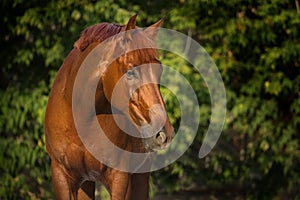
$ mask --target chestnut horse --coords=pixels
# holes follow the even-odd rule
[[[135,173],[118,170],[100,162],[86,147],[79,136],[74,121],[72,105],[73,91],[77,74],[86,57],[97,45],[102,44],[105,40],[126,32],[133,31],[124,38],[122,44],[128,43],[133,44],[137,47],[143,43],[152,43],[163,20],[162,20],[143,30],[136,26],[136,14],[124,25],[101,23],[87,28],[76,42],[73,48],[62,65],[56,77],[49,97],[45,117],[45,133],[47,150],[51,160],[52,181],[57,200],[76,199],[95,199],[95,181],[101,181],[110,194],[111,199],[135,199],[140,200],[149,199],[149,172]],[[165,148],[170,142],[173,136],[173,128],[169,121],[159,87],[159,82],[162,70],[162,66],[158,59],[157,49],[153,47],[130,51],[111,62],[98,80],[98,84],[94,96],[95,104],[94,108],[95,118],[101,126],[105,134],[113,144],[129,152],[142,153],[152,152],[156,150]],[[120,128],[114,119],[114,113],[112,107],[119,111],[116,115],[122,115],[126,123],[132,123],[137,127],[141,126],[139,134],[151,135],[151,137],[136,137],[127,133]],[[123,76],[122,93],[117,93],[117,100],[112,103],[113,89]],[[122,99],[130,99],[126,106],[129,112],[123,112]],[[143,83],[146,79],[146,83],[137,88],[132,88],[136,81]],[[115,48],[123,48],[127,45],[106,47],[111,50]],[[156,126],[156,129],[142,128],[146,125]],[[153,105],[159,104],[161,109],[153,109]],[[104,145],[102,141],[96,141],[97,145]],[[84,94],[77,98],[85,99]],[[109,57],[110,53],[106,55],[97,55]],[[84,92],[90,88],[83,88]],[[90,74],[92,78],[96,74]],[[155,131],[153,134],[148,132]],[[151,63],[157,66],[153,67]],[[139,68],[136,66],[144,66]]]

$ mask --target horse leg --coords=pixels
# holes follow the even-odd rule
[[[52,160],[51,163],[52,181],[54,188],[54,190],[56,197],[57,200],[77,200],[77,190],[78,190],[75,186],[75,185],[71,179],[70,176],[68,176],[63,166],[55,161],[56,160]]]
[[[80,187],[78,191],[78,199],[81,200],[94,200],[95,198],[95,182],[89,181],[87,181],[83,183]]]
[[[126,173],[127,172],[122,172],[115,170],[113,174],[112,172],[112,179],[111,186],[110,190],[111,200],[119,200],[130,199],[130,174]]]
[[[149,198],[149,179],[150,173],[141,173],[139,174],[132,174],[131,181],[131,196],[130,200],[148,200]]]

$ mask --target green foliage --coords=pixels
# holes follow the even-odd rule
[[[233,184],[243,189],[243,195],[251,199],[262,199],[279,197],[300,198],[300,146],[299,142],[300,118],[299,82],[300,78],[300,14],[295,1],[282,0],[258,1],[220,1],[216,0],[206,1],[183,0],[179,1],[128,1],[123,0],[83,1],[78,0],[48,1],[32,1],[17,0],[13,1],[1,1],[2,15],[0,19],[1,25],[1,51],[0,58],[2,62],[0,77],[0,199],[50,199],[53,195],[50,171],[50,162],[45,150],[45,143],[43,134],[43,118],[48,95],[56,73],[59,67],[83,29],[92,24],[106,21],[124,24],[132,14],[139,13],[138,24],[149,25],[165,15],[165,27],[188,33],[203,46],[211,56],[220,70],[226,88],[227,98],[227,117],[223,132],[218,144],[208,156],[201,160],[197,157],[200,145],[209,123],[211,106],[208,91],[201,77],[183,60],[172,54],[162,52],[163,64],[174,67],[183,74],[192,85],[197,95],[200,106],[201,119],[197,137],[193,144],[183,157],[173,164],[152,174],[152,192],[173,192],[200,186],[219,187]],[[181,114],[176,97],[167,88],[162,88],[172,123],[178,128]]]
[[[299,15],[294,4],[288,1],[273,1],[269,3],[228,1],[214,1],[196,2],[189,1],[175,8],[177,14],[181,10],[182,22],[176,21],[178,30],[186,31],[188,27],[184,28],[186,17],[191,17],[190,21],[197,24],[195,28],[191,25],[194,37],[199,39],[216,63],[219,68],[226,86],[228,111],[226,122],[222,137],[214,151],[203,161],[199,161],[193,156],[197,151],[188,152],[184,158],[177,163],[171,171],[185,171],[194,165],[189,175],[176,174],[180,187],[186,183],[203,183],[214,185],[239,183],[248,195],[257,198],[285,195],[299,198],[299,129],[299,110],[293,108],[300,107],[299,94],[300,67],[299,62]],[[187,8],[192,7],[198,11],[198,15],[184,15]],[[196,84],[194,87],[197,92],[203,93]],[[194,144],[199,145],[201,138]],[[200,129],[199,135],[205,130]]]

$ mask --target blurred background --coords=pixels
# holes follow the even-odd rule
[[[170,66],[176,66],[192,84],[197,95],[200,106],[201,118],[197,136],[190,148],[180,159],[168,167],[152,173],[151,180],[151,198],[156,199],[234,199],[300,199],[300,13],[299,0],[240,1],[236,0],[219,1],[215,0],[199,1],[186,0],[170,1],[153,0],[149,1],[102,0],[98,1],[74,0],[51,0],[47,1],[31,0],[1,0],[0,33],[1,60],[0,79],[0,199],[55,199],[51,183],[50,160],[46,153],[43,129],[43,119],[49,92],[57,71],[83,29],[96,23],[105,22],[126,23],[131,16],[138,13],[137,25],[142,27],[149,26],[164,16],[165,20],[163,27],[179,31],[190,36],[204,47],[217,65],[225,84],[227,96],[227,113],[225,125],[220,139],[211,153],[203,159],[198,159],[198,153],[203,137],[207,130],[210,118],[210,98],[207,89],[200,76],[189,65],[173,56],[163,53],[162,62]],[[180,112],[176,98],[169,98],[166,103],[172,123],[178,126],[180,119]],[[162,91],[165,96],[167,91]]]

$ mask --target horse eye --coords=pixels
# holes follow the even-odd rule
[[[132,79],[137,77],[136,70],[135,69],[131,69],[127,71],[126,74],[127,79],[131,80]]]

